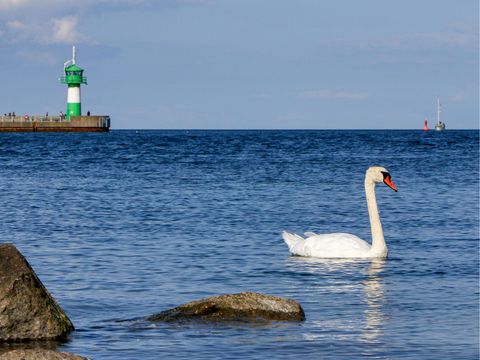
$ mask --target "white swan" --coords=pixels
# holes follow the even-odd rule
[[[288,246],[290,251],[293,255],[326,258],[386,258],[388,251],[384,238],[375,195],[375,184],[383,182],[396,192],[398,190],[392,181],[388,170],[383,167],[373,166],[366,171],[365,182],[365,189],[367,205],[370,219],[372,238],[372,245],[367,242],[354,235],[345,233],[317,234],[310,232],[305,233],[306,238],[284,231],[282,235],[284,240]]]

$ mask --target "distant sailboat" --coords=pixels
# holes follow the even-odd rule
[[[435,130],[437,131],[441,131],[445,130],[445,123],[441,121],[440,117],[441,109],[441,105],[439,99],[437,99],[437,122],[435,126]]]
[[[428,121],[426,118],[424,121],[424,125],[423,130],[425,131],[429,131],[428,122]]]

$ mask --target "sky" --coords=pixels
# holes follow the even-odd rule
[[[33,114],[58,114],[66,109],[66,86],[58,81],[63,72],[63,63],[71,58],[72,44],[77,48],[77,64],[85,69],[88,85],[82,85],[82,111],[111,116],[113,129],[422,129],[425,117],[433,128],[437,115],[437,97],[442,102],[442,118],[450,129],[479,129],[479,0],[473,0],[91,0],[0,0],[0,113]]]

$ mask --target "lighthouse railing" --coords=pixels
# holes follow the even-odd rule
[[[88,84],[87,81],[87,77],[78,75],[70,75],[68,76],[61,76],[59,79],[60,83],[65,84],[71,83],[84,84]],[[68,77],[68,82],[67,80]]]

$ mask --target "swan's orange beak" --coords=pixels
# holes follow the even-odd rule
[[[396,192],[398,191],[390,176],[386,176],[384,179],[384,183],[388,186],[393,190]]]

